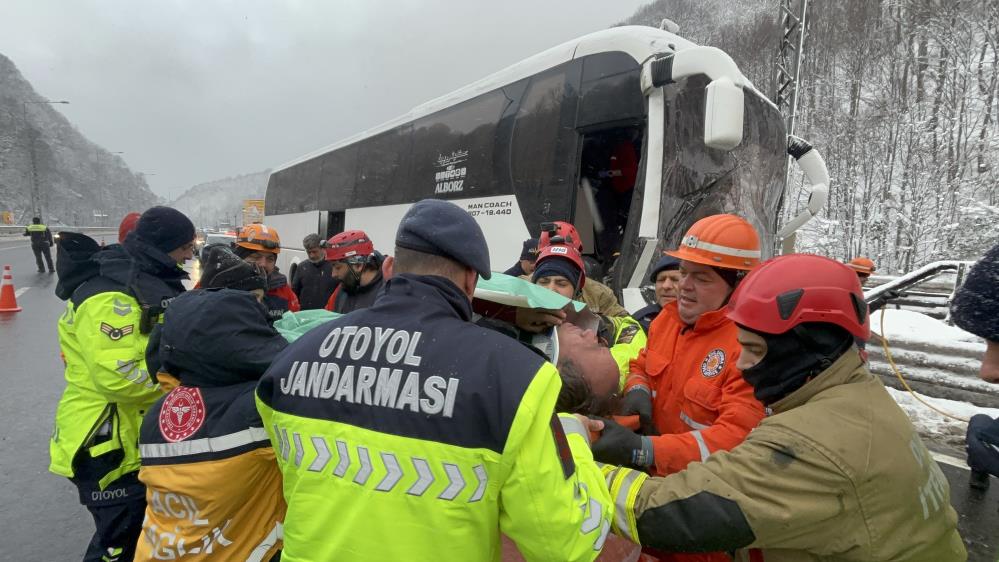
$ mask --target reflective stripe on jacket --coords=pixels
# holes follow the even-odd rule
[[[843,355],[831,367],[773,406],[775,414],[763,420],[741,445],[665,478],[649,478],[633,470],[605,467],[611,489],[618,503],[615,531],[662,550],[762,549],[766,562],[817,561],[846,562],[863,561],[958,562],[968,557],[957,528],[957,516],[950,503],[949,484],[909,421],[878,379],[866,370],[855,347]],[[740,551],[740,561],[751,558],[748,552]]]
[[[88,449],[91,457],[122,449],[125,458],[119,468],[101,480],[102,488],[124,474],[138,470],[139,460],[136,444],[142,415],[161,394],[158,385],[146,370],[145,353],[148,336],[140,333],[141,308],[134,298],[122,291],[106,291],[90,296],[77,305],[71,298],[58,324],[60,347],[66,361],[65,376],[67,385],[56,411],[55,429],[50,441],[50,471],[68,477],[74,476],[73,460],[79,450],[91,443],[99,427],[109,420],[112,424],[110,439]],[[100,278],[89,283],[102,282]]]
[[[626,392],[637,384],[644,384],[654,393],[653,420],[661,435],[652,438],[657,474],[669,474],[683,469],[690,463],[707,459],[711,453],[735,447],[764,416],[764,407],[754,398],[752,389],[735,366],[740,348],[736,338],[737,328],[725,315],[725,310],[712,311],[702,315],[691,328],[679,318],[676,302],[667,304],[651,324],[647,348],[631,365],[632,375],[626,385]]]
[[[375,305],[334,320],[302,336],[277,358],[257,387],[257,404],[278,456],[287,504],[282,561],[401,559],[449,561],[500,560],[500,531],[512,538],[527,560],[593,560],[600,552],[613,513],[602,477],[589,452],[586,433],[574,417],[556,418],[553,411],[561,384],[556,368],[512,339],[471,324],[468,297],[451,282],[439,277],[402,274],[390,279]],[[563,423],[577,430],[564,432]]]

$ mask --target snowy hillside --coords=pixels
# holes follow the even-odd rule
[[[239,224],[241,220],[243,200],[248,199],[263,199],[270,170],[216,180],[197,185],[189,189],[170,205],[185,213],[200,227],[213,227],[235,223]]]
[[[63,106],[41,103],[46,101],[21,74],[13,62],[0,53],[0,211],[13,211],[15,224],[30,221],[31,209],[32,176],[35,176],[44,220],[53,225],[93,226],[116,225],[122,216],[132,211],[141,211],[157,203],[159,199],[150,190],[143,176],[130,170],[122,158],[91,142],[56,109]]]

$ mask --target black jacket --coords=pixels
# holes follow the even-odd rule
[[[371,282],[352,291],[347,290],[346,285],[341,284],[335,292],[334,304],[332,311],[342,314],[345,314],[372,306],[385,284],[385,280],[379,270],[374,278]]]
[[[261,428],[252,393],[258,380],[274,359],[288,344],[269,324],[265,308],[252,293],[229,289],[200,289],[183,294],[174,300],[165,315],[161,337],[160,356],[166,370],[180,381],[182,387],[159,399],[144,417],[140,433],[140,442],[143,452],[143,465],[172,464],[223,459],[270,445],[265,436],[225,450],[196,451],[176,454],[148,454],[165,448],[156,446],[175,440],[214,438],[244,433],[250,428]],[[187,390],[188,401],[200,402],[195,404],[177,402],[184,393],[184,389],[197,389],[196,393]],[[164,412],[164,404],[172,411],[174,402],[189,410]],[[200,416],[202,421],[193,424],[191,416]]]
[[[298,264],[293,276],[292,289],[297,295],[302,310],[317,309],[323,309],[327,302],[340,282],[333,274],[333,263],[325,260],[318,263],[307,260]]]
[[[109,291],[120,291],[130,295],[137,300],[143,311],[140,332],[148,335],[172,299],[186,290],[181,281],[189,276],[167,255],[131,233],[123,245],[113,244],[102,249],[94,240],[82,234],[66,232],[62,234],[57,252],[58,258],[57,263],[58,281],[55,292],[58,297],[64,300],[72,298],[77,306],[92,295]]]
[[[638,321],[648,335],[651,322],[656,318],[663,308],[658,303],[653,303],[635,312],[632,316],[634,319]]]

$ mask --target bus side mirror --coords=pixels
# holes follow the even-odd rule
[[[709,147],[724,150],[732,150],[740,144],[742,139],[744,110],[743,87],[746,81],[731,58],[721,50],[713,47],[698,46],[684,49],[648,62],[643,67],[640,80],[643,93],[648,95],[652,88],[660,87],[697,74],[705,75],[711,80],[706,89],[704,143]]]
[[[707,147],[728,151],[735,148],[742,142],[744,110],[744,93],[742,88],[737,86],[728,77],[722,77],[712,81],[706,88],[704,142]]]

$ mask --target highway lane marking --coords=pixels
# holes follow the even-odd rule
[[[966,470],[970,470],[965,460],[941,453],[931,451],[931,456],[938,462]]]
[[[16,249],[29,248],[31,244],[25,244],[27,245],[14,246],[10,247],[0,248],[0,251],[4,251]]]
[[[19,298],[20,297],[31,288],[30,286],[28,287],[23,287],[15,290],[15,298]]]

